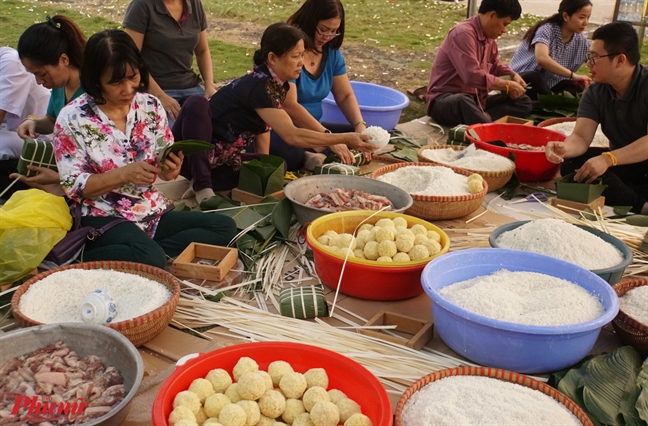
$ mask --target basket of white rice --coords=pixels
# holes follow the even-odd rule
[[[98,261],[73,264],[53,269],[37,275],[20,286],[14,293],[11,303],[13,315],[21,326],[25,327],[46,324],[83,322],[81,311],[81,306],[85,297],[98,289],[110,294],[117,306],[117,314],[112,322],[104,324],[122,334],[138,347],[160,334],[169,324],[174,314],[180,296],[180,286],[178,280],[171,274],[159,268],[139,263],[116,261]]]
[[[484,367],[461,367],[441,370],[423,377],[407,389],[400,399],[396,408],[395,426],[452,425],[476,425],[489,424],[501,426],[527,424],[552,426],[557,425],[594,425],[585,412],[567,396],[546,384],[527,376],[506,370]]]
[[[621,281],[612,287],[619,297],[620,307],[619,312],[612,322],[615,331],[623,342],[634,347],[644,356],[648,356],[648,278],[640,278],[636,279],[630,279]]]
[[[373,172],[371,178],[389,183],[406,191],[412,196],[413,205],[404,213],[428,220],[439,220],[459,218],[468,215],[480,207],[488,190],[488,185],[479,174],[472,174],[468,171],[464,170],[455,171],[448,167],[434,166],[429,163],[418,162],[414,163],[407,162],[388,165],[380,168]],[[479,180],[479,184],[470,182]]]
[[[515,163],[506,157],[478,149],[473,145],[466,147],[454,145],[443,145],[433,146],[429,145],[418,148],[417,155],[420,162],[428,162],[437,165],[448,167],[457,172],[466,171],[481,175],[488,185],[488,190],[492,192],[504,186],[511,178],[515,170]]]

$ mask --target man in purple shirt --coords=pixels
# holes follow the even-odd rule
[[[531,111],[531,100],[525,93],[525,82],[520,76],[499,60],[496,38],[505,33],[509,24],[520,17],[521,7],[518,0],[483,0],[476,16],[466,19],[451,29],[438,52],[432,68],[426,98],[428,105],[427,113],[438,123],[452,127],[461,124],[488,123],[506,115],[525,117]],[[499,90],[501,94],[488,96],[490,90]],[[510,79],[499,78],[507,75]]]

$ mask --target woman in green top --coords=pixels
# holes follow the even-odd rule
[[[44,22],[32,25],[21,35],[17,48],[21,61],[27,70],[35,75],[37,82],[47,88],[52,89],[46,115],[38,118],[31,116],[23,121],[18,127],[16,131],[21,138],[34,138],[41,134],[48,134],[53,133],[55,121],[61,109],[72,100],[85,92],[81,87],[79,71],[83,62],[86,38],[78,26],[70,19],[61,15],[55,15]]]

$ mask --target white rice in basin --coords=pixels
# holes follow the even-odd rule
[[[576,226],[558,219],[548,219],[535,220],[499,235],[495,242],[501,248],[520,250],[547,255],[569,262],[590,270],[604,269],[616,266],[623,262],[624,258],[622,253],[615,247],[599,237]]]
[[[438,293],[448,301],[470,312],[490,318],[507,322],[536,326],[559,326],[577,324],[593,320],[603,315],[605,310],[599,299],[580,286],[569,281],[544,274],[532,272],[514,272],[503,269],[489,275],[479,276],[441,288]]]
[[[438,163],[446,164],[451,166],[473,170],[498,172],[510,170],[515,164],[506,157],[483,150],[476,149],[474,145],[470,145],[465,150],[459,151],[451,148],[437,149],[428,149],[420,151],[422,156]]]
[[[446,196],[452,196],[471,195],[468,189],[467,182],[467,176],[455,173],[452,169],[440,166],[405,166],[384,174],[377,177],[377,180],[391,184],[400,188],[413,195]]]
[[[27,291],[21,296],[18,306],[21,312],[30,319],[47,324],[69,322],[83,322],[81,315],[81,304],[86,295],[97,289],[105,290],[115,301],[117,308],[117,314],[112,322],[118,322],[130,319],[152,311],[163,305],[171,298],[172,294],[163,284],[137,275],[111,270],[94,270],[70,269],[56,272],[31,285]]]
[[[648,325],[648,286],[644,285],[644,286],[635,287],[624,294],[620,299],[620,310],[644,325]]]
[[[581,422],[565,406],[542,392],[527,387],[493,378],[474,376],[451,376],[432,382],[417,391],[409,398],[404,407],[401,418],[403,426],[453,426],[486,425],[509,426],[527,425],[542,426],[579,426]]]

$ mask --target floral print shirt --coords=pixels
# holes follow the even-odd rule
[[[109,216],[122,217],[134,222],[149,235],[153,236],[160,217],[171,205],[153,184],[145,185],[125,184],[101,196],[89,199],[82,196],[88,179],[91,175],[104,173],[127,165],[134,162],[144,161],[159,167],[156,157],[158,152],[168,144],[173,143],[173,136],[168,126],[166,114],[160,101],[154,96],[144,93],[137,93],[127,114],[126,133],[122,132],[99,108],[90,95],[84,94],[63,108],[58,116],[54,132],[54,149],[62,186],[67,195],[77,203],[82,203],[82,216]]]
[[[212,142],[215,147],[209,154],[210,163],[213,169],[222,165],[227,165],[236,170],[240,169],[241,161],[240,154],[256,136],[271,130],[255,110],[261,108],[276,108],[281,109],[289,87],[287,82],[282,82],[267,64],[254,66],[251,72],[231,82],[216,92],[209,101],[211,110],[212,122]]]

